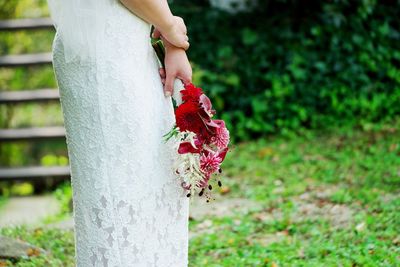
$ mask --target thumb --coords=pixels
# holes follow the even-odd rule
[[[171,74],[169,74],[167,73],[165,84],[164,92],[165,96],[171,96],[173,93],[173,88],[175,76]]]

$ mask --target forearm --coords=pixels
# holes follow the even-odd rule
[[[120,0],[120,2],[132,12],[157,28],[161,30],[167,29],[174,24],[174,18],[166,0]]]

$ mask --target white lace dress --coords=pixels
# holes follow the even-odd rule
[[[77,267],[99,266],[122,267],[183,267],[188,265],[188,220],[189,200],[173,173],[172,166],[174,155],[173,145],[162,141],[162,137],[175,123],[171,97],[165,97],[158,72],[157,60],[149,39],[150,25],[137,17],[119,3],[112,6],[112,15],[107,21],[107,37],[104,41],[108,50],[99,56],[98,64],[82,61],[64,62],[62,41],[57,33],[53,43],[53,65],[60,92],[60,100],[66,131],[66,139],[70,163],[75,225],[76,261]]]

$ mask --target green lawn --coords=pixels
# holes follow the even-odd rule
[[[236,145],[225,160],[222,181],[225,192],[224,197],[240,197],[260,201],[262,208],[243,215],[237,214],[231,217],[207,218],[202,221],[190,221],[190,231],[200,233],[190,241],[190,266],[198,267],[235,266],[400,266],[400,197],[400,128],[397,122],[387,126],[382,126],[365,130],[335,130],[329,133],[318,133],[314,131],[306,131],[302,134],[290,137],[273,137]],[[13,229],[1,229],[0,233],[9,236],[19,237],[51,251],[52,255],[48,257],[38,257],[16,262],[14,266],[73,266],[73,236],[71,232],[39,229],[35,231],[22,227]],[[206,221],[208,231],[204,231]]]
[[[308,132],[303,136],[289,139],[279,138],[266,139],[239,145],[230,156],[225,169],[228,183],[232,188],[232,195],[255,199],[264,202],[264,211],[251,213],[244,217],[228,218],[213,221],[215,233],[202,236],[191,242],[191,266],[268,266],[274,263],[280,266],[400,266],[400,200],[399,196],[400,176],[400,134],[398,123],[393,126],[371,131],[349,131],[318,135],[314,132]]]

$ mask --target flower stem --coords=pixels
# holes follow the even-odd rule
[[[165,54],[165,48],[162,40],[159,38],[156,39],[152,38],[151,43],[154,49],[161,64],[164,69],[165,67],[165,62],[164,64]],[[151,34],[154,30],[154,26],[152,26],[151,30]]]

